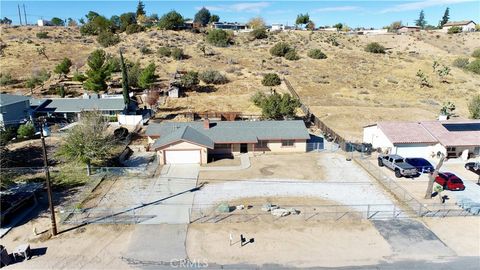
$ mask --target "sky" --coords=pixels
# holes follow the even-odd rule
[[[364,1],[357,0],[349,1],[281,1],[252,1],[248,0],[238,1],[202,1],[174,0],[151,1],[144,1],[146,11],[148,15],[155,13],[160,16],[171,10],[176,10],[186,18],[193,18],[196,12],[203,6],[209,9],[212,14],[216,14],[220,16],[221,21],[240,22],[247,22],[250,18],[260,16],[269,24],[274,23],[281,23],[289,25],[293,25],[297,15],[301,13],[308,13],[317,26],[332,25],[338,23],[345,23],[351,27],[368,27],[380,28],[389,24],[394,21],[402,21],[404,25],[414,25],[414,20],[418,18],[419,12],[423,9],[428,24],[437,25],[447,7],[450,8],[450,21],[467,20],[473,20],[478,23],[480,22],[480,0],[452,0]],[[1,0],[0,16],[10,18],[14,24],[19,24],[18,5],[20,5],[23,18],[23,5],[25,5],[28,24],[34,23],[39,19],[50,19],[55,16],[65,19],[70,18],[77,19],[81,18],[91,10],[108,17],[126,12],[135,12],[138,1],[94,1],[90,0],[76,1],[19,1]]]

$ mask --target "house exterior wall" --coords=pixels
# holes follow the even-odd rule
[[[0,107],[0,126],[3,126],[16,125],[23,121],[24,120],[29,118],[29,115],[30,105],[28,100],[27,100],[19,102],[10,104],[3,106]]]
[[[201,146],[186,142],[181,141],[177,143],[171,144],[157,151],[157,153],[158,159],[160,164],[165,164],[165,151],[172,150],[176,150],[180,151],[185,150],[200,150],[201,152],[201,164],[203,164],[207,163],[207,148]]]
[[[373,126],[365,127],[363,133],[363,142],[366,143],[372,144],[373,149],[374,148],[381,148],[382,150],[383,151],[388,149],[392,149],[394,146],[383,132],[381,129],[379,129],[377,125]]]
[[[470,32],[475,31],[475,28],[476,24],[472,22],[469,23],[469,24],[458,26],[462,28],[462,32]],[[443,32],[447,32],[452,26],[445,26],[443,27],[442,28]]]

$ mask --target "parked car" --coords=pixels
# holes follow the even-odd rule
[[[468,170],[469,170],[478,174],[480,174],[480,161],[475,161],[473,162],[469,162],[465,164],[465,168]]]
[[[398,155],[383,155],[378,157],[378,165],[381,167],[385,166],[390,169],[394,171],[397,178],[399,178],[403,176],[407,177],[411,176],[410,177],[418,175],[418,173],[417,169],[413,166],[406,162],[404,158]]]
[[[448,172],[441,172],[443,173],[439,173],[437,177],[435,178],[435,182],[442,186],[445,190],[460,191],[465,189],[463,182],[459,177],[452,173]]]
[[[416,168],[419,173],[431,173],[434,171],[434,167],[433,166],[430,162],[423,158],[405,158],[405,161]]]

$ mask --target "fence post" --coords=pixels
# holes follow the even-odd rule
[[[369,216],[370,210],[370,204],[368,204],[367,207],[367,214],[366,218],[369,219],[369,218],[370,214]]]

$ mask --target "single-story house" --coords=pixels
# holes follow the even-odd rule
[[[275,23],[273,25],[272,23],[270,30],[273,31],[283,31],[285,30],[285,26],[283,24]]]
[[[40,20],[37,20],[37,25],[42,27],[45,26],[53,26],[53,23],[51,21],[42,19],[38,19]]]
[[[86,111],[98,111],[107,116],[116,116],[124,111],[125,107],[123,96],[121,95],[98,97],[98,95],[86,95],[81,98],[59,98],[37,99],[30,99],[30,106],[39,113],[43,113],[50,116],[53,115],[63,117],[70,120],[77,120],[81,112]],[[48,100],[47,105],[39,109],[36,107],[43,103]]]
[[[417,157],[432,158],[438,156],[438,153],[442,153],[449,158],[455,158],[460,157],[465,160],[471,157],[480,156],[480,120],[455,121],[451,120],[449,121],[432,121],[410,122],[382,122],[364,127],[363,134],[363,142],[372,144],[372,148],[380,148],[384,153],[397,154],[406,157]]]
[[[396,30],[398,31],[396,32],[401,33],[414,32],[418,32],[422,29],[418,26],[402,26]]]
[[[15,126],[25,122],[30,118],[30,108],[29,97],[18,95],[4,94],[0,94],[0,127],[2,128],[8,126]]]
[[[206,119],[202,121],[186,122],[164,122],[157,124],[150,124],[145,132],[148,137],[149,149],[157,152],[160,164],[170,164],[193,163],[204,164],[208,162],[208,157],[218,155],[231,155],[241,153],[270,152],[306,152],[306,142],[310,137],[304,122],[300,120],[282,121],[212,121]]]
[[[475,31],[476,25],[476,24],[474,21],[470,20],[471,21],[467,21],[449,22],[445,23],[442,28],[443,31],[447,31],[452,27],[457,26],[455,27],[460,27],[462,30],[462,32],[471,32]]]
[[[211,27],[214,29],[233,30],[243,30],[247,29],[247,26],[244,24],[239,23],[235,22],[234,23],[228,22],[215,22],[211,24]]]

